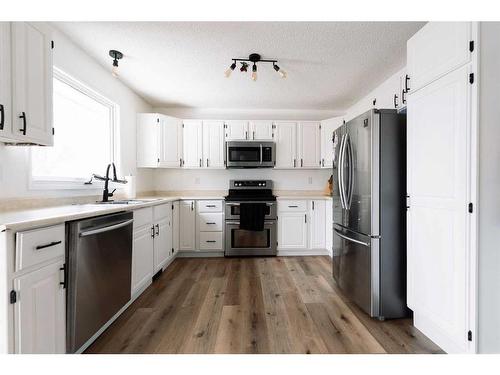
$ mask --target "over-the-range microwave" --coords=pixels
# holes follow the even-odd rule
[[[248,141],[226,141],[226,164],[227,168],[273,168],[275,165],[275,142]]]

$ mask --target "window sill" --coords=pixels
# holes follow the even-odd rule
[[[57,180],[35,179],[30,179],[28,188],[31,190],[76,190],[94,192],[102,192],[104,186],[104,182],[94,180],[92,184],[86,185],[84,180]],[[110,182],[109,187],[111,190],[116,188],[118,191],[123,189],[123,186],[117,186]]]

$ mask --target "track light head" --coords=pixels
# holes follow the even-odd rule
[[[225,76],[228,78],[229,78],[232,72],[236,67],[236,63],[234,60],[233,62],[230,66],[225,72]]]
[[[248,66],[248,63],[244,62],[241,62],[241,64],[240,71],[243,72],[247,72],[248,68],[249,64]]]

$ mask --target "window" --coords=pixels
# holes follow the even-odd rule
[[[115,125],[117,109],[117,105],[59,70],[55,69],[53,81],[53,117],[55,131],[53,147],[33,147],[31,154],[32,188],[84,188],[83,182],[88,181],[92,173],[103,174],[107,164],[114,161],[115,149]]]

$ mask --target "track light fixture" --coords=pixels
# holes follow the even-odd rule
[[[227,78],[229,78],[232,72],[236,67],[236,63],[239,62],[241,63],[240,72],[248,72],[249,63],[253,63],[252,67],[252,71],[251,78],[253,81],[257,81],[257,63],[272,63],[275,71],[278,72],[282,79],[287,77],[287,73],[283,70],[277,65],[277,60],[262,59],[260,54],[253,53],[249,55],[248,59],[240,58],[234,58],[232,63],[228,69],[224,73]]]
[[[122,59],[123,58],[123,54],[120,52],[116,50],[110,50],[109,52],[109,56],[113,58],[112,69],[112,74],[114,77],[118,77],[118,60]]]

